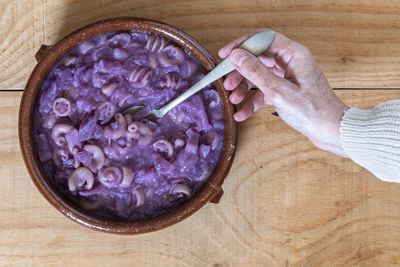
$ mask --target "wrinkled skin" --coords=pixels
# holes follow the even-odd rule
[[[224,82],[225,89],[231,91],[230,100],[233,104],[240,104],[244,99],[249,89],[254,85],[258,88],[256,92],[244,102],[239,111],[233,116],[236,121],[244,121],[265,104],[273,106],[280,117],[284,122],[307,137],[318,147],[345,157],[347,156],[340,141],[339,130],[341,119],[344,113],[348,108],[334,93],[323,73],[317,64],[308,48],[287,38],[280,33],[276,33],[274,41],[270,48],[258,58],[244,50],[235,48],[253,34],[243,36],[225,46],[218,51],[221,58],[229,57],[236,70],[227,76]]]

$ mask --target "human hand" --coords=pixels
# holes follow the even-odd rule
[[[273,105],[280,117],[284,122],[310,139],[311,142],[321,149],[325,150],[347,157],[340,140],[339,129],[342,116],[348,108],[334,93],[323,73],[317,64],[308,48],[296,42],[289,39],[280,33],[276,33],[274,42],[268,50],[258,58],[245,50],[235,48],[255,33],[239,38],[220,49],[218,53],[222,59],[230,55],[230,60],[236,70],[228,75],[224,82],[225,89],[231,91],[230,100],[233,104],[240,104],[244,99],[249,89],[254,85],[259,89],[245,101],[238,112],[234,114],[234,120],[243,121],[265,104]]]

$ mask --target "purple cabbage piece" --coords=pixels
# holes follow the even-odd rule
[[[148,170],[150,171],[145,172],[142,170],[141,170],[136,174],[135,183],[140,184],[152,186],[156,181],[158,177],[157,174],[154,169]]]
[[[181,150],[174,159],[170,162],[168,161],[160,155],[153,155],[152,159],[154,163],[154,167],[159,175],[163,175],[167,174],[169,178],[180,178],[184,177],[189,178],[197,177],[200,171],[198,168],[199,157],[195,154],[190,152],[186,152],[185,150]]]
[[[117,48],[124,48],[128,46],[131,40],[131,36],[127,33],[120,33],[115,35],[108,40],[108,44],[110,47]]]
[[[82,80],[84,83],[88,83],[92,81],[92,77],[94,72],[93,68],[88,68],[90,69],[86,69],[82,75]]]
[[[69,147],[69,151],[73,151],[74,148],[81,148],[81,143],[79,134],[78,130],[74,129],[73,130],[67,133],[66,136],[65,135]]]
[[[99,48],[98,48],[95,53],[96,60],[103,59],[112,59],[113,57],[113,49],[111,47],[107,46],[103,46]],[[94,63],[95,70],[99,70],[100,69],[96,69],[100,66],[95,64]]]
[[[115,197],[115,210],[117,215],[122,218],[127,218],[131,215],[132,211],[131,205],[132,205],[131,195],[124,195],[126,196],[119,197]]]
[[[57,97],[58,94],[57,85],[55,82],[51,82],[49,86],[44,90],[41,96],[39,103],[39,111],[42,113],[47,113],[52,110],[52,106],[53,102]]]
[[[92,138],[94,134],[94,132],[96,128],[98,117],[97,115],[96,115],[88,117],[80,126],[79,131],[79,137],[81,142],[87,141],[88,140]]]
[[[77,153],[77,157],[80,162],[85,166],[89,168],[92,172],[96,172],[96,170],[93,165],[93,155],[89,153],[86,151],[81,151]]]
[[[196,124],[196,129],[199,131],[208,130],[212,127],[209,123],[207,114],[205,111],[204,104],[202,99],[199,95],[195,95],[191,97],[191,105],[188,106],[188,111],[191,117]]]
[[[111,97],[110,97],[112,102],[117,105],[124,99],[128,96],[129,96],[129,94],[126,89],[127,88],[122,87],[118,87],[120,88],[115,89],[111,95]]]
[[[104,124],[110,121],[114,116],[116,112],[116,105],[110,102],[107,101],[99,105],[96,111],[96,115],[101,124]]]
[[[211,147],[209,145],[201,144],[199,147],[199,151],[200,157],[205,158],[207,157],[211,150]]]
[[[188,137],[185,148],[185,152],[190,153],[194,153],[192,154],[198,155],[198,153],[199,139],[200,135],[191,129],[187,129],[186,133]]]
[[[48,140],[45,134],[39,134],[37,137],[37,145],[38,155],[41,162],[45,162],[52,159],[53,157],[50,148]]]
[[[171,113],[173,119],[178,121],[179,124],[183,118],[185,121],[195,125],[195,129],[199,132],[211,129],[212,127],[209,122],[207,114],[205,110],[204,105],[202,98],[198,95],[193,96],[176,107],[174,112]]]
[[[131,55],[123,64],[126,69],[131,70],[138,66],[142,66],[146,65],[148,59],[146,54],[144,50],[140,51],[136,51],[133,55],[128,49],[128,53],[132,54]]]
[[[112,75],[113,77],[117,76],[117,77],[128,74],[127,73],[127,70],[123,67],[119,61],[115,60],[109,60],[101,59],[99,62],[94,64],[94,71],[97,72],[106,73]]]
[[[80,86],[81,82],[84,80],[83,77],[85,72],[87,68],[86,66],[84,66],[77,68],[75,71],[74,76],[74,80],[72,84],[75,88],[76,87]]]
[[[79,111],[81,113],[91,113],[95,108],[96,110],[96,106],[91,103],[91,101],[84,97],[81,97],[77,99],[76,102],[77,111]]]
[[[109,74],[95,73],[94,73],[92,77],[92,83],[95,88],[101,88],[110,80],[111,76]]]
[[[62,90],[68,89],[73,83],[74,77],[72,70],[72,69],[62,67],[54,72],[55,77],[55,81],[58,87]]]
[[[132,31],[131,34],[132,41],[137,42],[145,42],[143,43],[147,42],[148,38],[148,35],[144,32],[138,32]]]

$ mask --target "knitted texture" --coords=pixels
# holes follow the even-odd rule
[[[384,181],[400,183],[400,100],[392,100],[378,105],[372,109],[366,110],[351,108],[344,113],[340,127],[340,136],[344,149],[351,159],[355,162],[368,170],[378,178]]]

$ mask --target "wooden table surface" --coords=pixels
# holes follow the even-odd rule
[[[216,56],[218,48],[235,37],[261,27],[269,27],[309,46],[333,87],[338,89],[337,94],[350,106],[369,108],[385,100],[400,98],[400,41],[400,1],[335,0],[331,1],[297,0],[216,0],[208,1],[168,0],[0,0],[0,135],[0,157],[4,159],[0,169],[0,266],[63,266],[67,264],[79,266],[353,266],[381,266],[400,265],[400,185],[381,182],[369,173],[349,160],[318,150],[305,138],[271,115],[272,109],[267,106],[239,126],[239,143],[235,161],[223,187],[225,193],[219,204],[208,204],[195,214],[179,224],[157,232],[135,236],[118,236],[90,230],[71,221],[54,209],[39,193],[31,181],[23,163],[18,144],[17,119],[19,103],[24,85],[35,64],[34,55],[41,43],[51,44],[66,34],[88,23],[101,19],[119,16],[135,16],[158,20],[172,25],[190,34]]]

